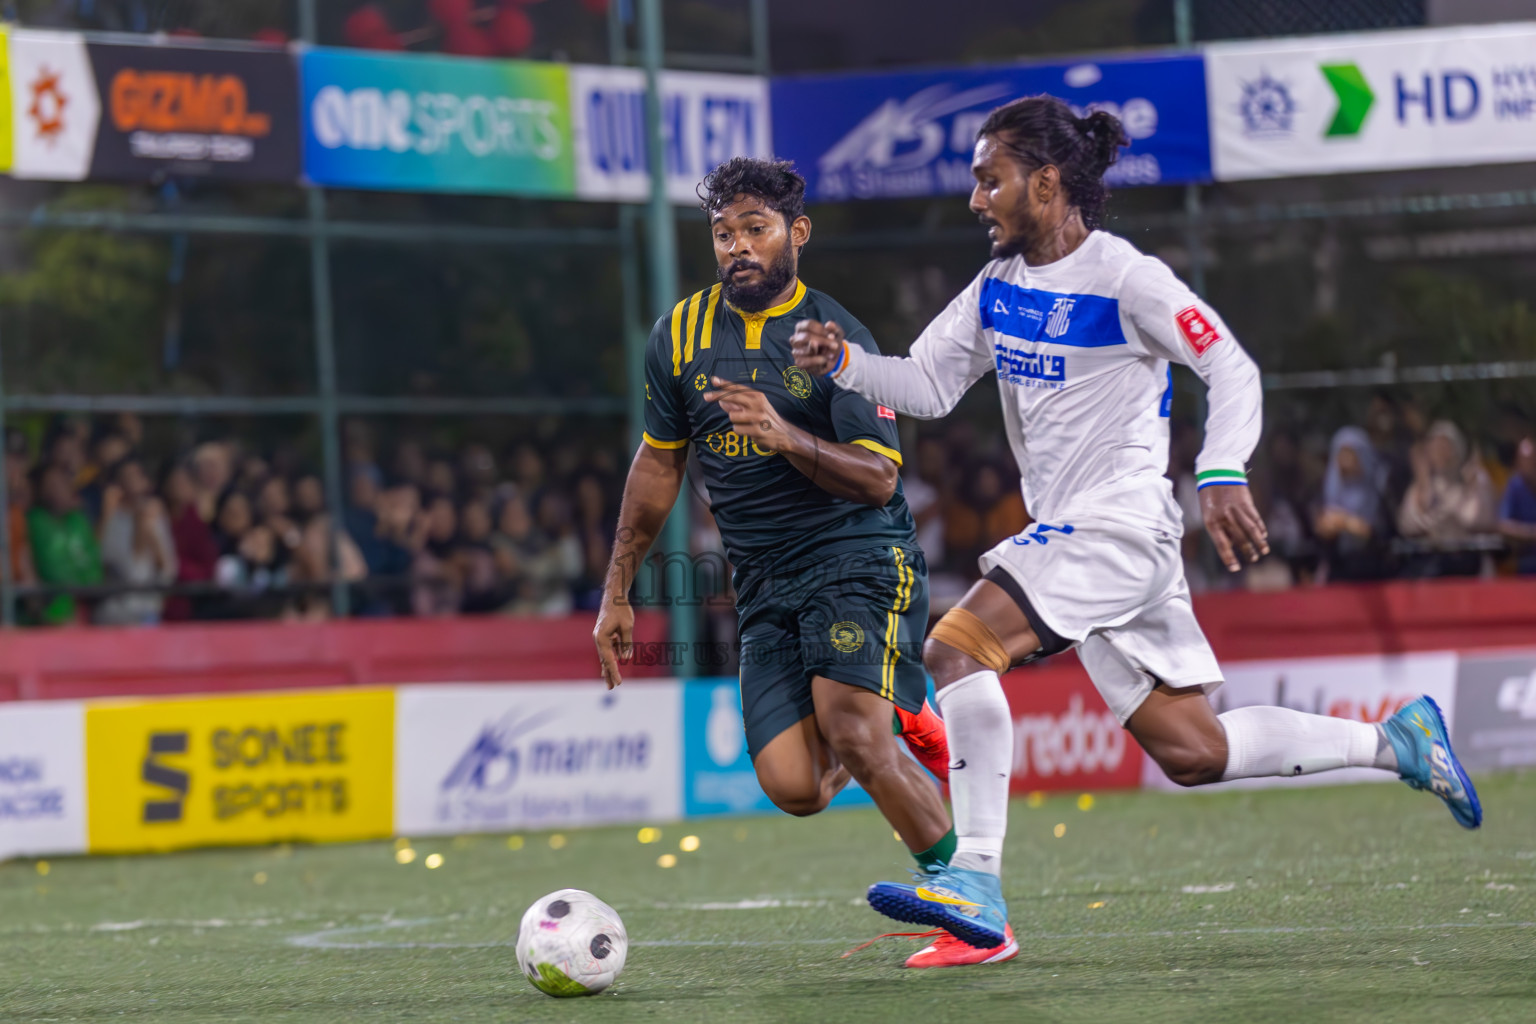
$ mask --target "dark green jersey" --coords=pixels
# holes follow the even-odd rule
[[[916,544],[915,525],[899,485],[887,505],[878,509],[839,498],[820,488],[783,457],[733,432],[728,414],[703,399],[712,375],[762,391],[785,421],[823,439],[863,446],[901,463],[894,413],[795,366],[789,342],[798,320],[837,321],[851,343],[878,354],[871,333],[833,299],[798,282],[791,300],[757,314],[739,312],[723,300],[720,284],[681,300],[670,314],[658,321],[647,344],[645,442],[659,448],[678,448],[693,442],[728,557],[740,572],[752,574],[786,568],[810,559],[869,547]]]

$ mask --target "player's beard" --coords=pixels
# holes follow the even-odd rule
[[[1023,254],[1030,249],[1030,237],[1027,232],[1017,232],[1005,235],[999,240],[991,242],[990,258],[997,260],[1008,259]],[[983,226],[989,229],[993,227],[1005,227],[992,217],[983,216],[979,218]]]
[[[795,279],[797,267],[792,246],[787,244],[765,269],[758,263],[748,260],[738,260],[717,269],[725,298],[733,307],[748,312],[760,312],[768,308],[773,300]],[[733,283],[732,275],[737,269],[761,269],[760,277],[756,282],[743,284]]]

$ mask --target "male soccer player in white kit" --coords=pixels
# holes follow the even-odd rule
[[[1203,518],[1223,562],[1233,571],[1268,552],[1266,531],[1246,486],[1245,466],[1260,436],[1262,395],[1258,370],[1221,318],[1156,259],[1098,228],[1106,195],[1101,177],[1126,142],[1118,120],[1102,111],[1080,120],[1060,99],[1036,95],[993,110],[977,135],[971,208],[990,229],[993,260],[912,345],[910,357],[879,356],[845,343],[835,323],[802,322],[793,341],[798,364],[874,401],[920,419],[943,417],[981,376],[996,369],[1008,439],[1020,467],[1031,526],[981,557],[984,578],[932,629],[923,650],[948,730],[957,850],[946,872],[915,885],[877,882],[868,892],[871,906],[892,918],[939,927],[977,948],[1002,945],[1007,911],[999,881],[1012,757],[1013,725],[998,676],[1012,665],[1074,647],[1108,706],[1171,779],[1188,787],[1245,777],[1302,775],[1357,765],[1395,771],[1411,786],[1440,795],[1462,826],[1476,828],[1482,814],[1473,786],[1452,753],[1439,708],[1423,696],[1378,726],[1272,707],[1244,707],[1217,716],[1207,698],[1223,677],[1192,610],[1180,556],[1181,518],[1167,478],[1172,361],[1192,367],[1210,388],[1205,443],[1196,465]]]

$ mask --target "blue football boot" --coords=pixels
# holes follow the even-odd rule
[[[1479,828],[1482,818],[1482,809],[1474,787],[1452,750],[1441,711],[1432,698],[1423,696],[1405,706],[1383,724],[1384,732],[1394,747],[1401,779],[1414,789],[1429,790],[1444,801],[1459,824],[1468,829]]]
[[[941,928],[974,947],[988,949],[1002,946],[1011,939],[1007,931],[1007,907],[1001,893],[999,878],[989,873],[951,867],[911,884],[880,882],[869,887],[867,899],[873,909],[895,920]]]

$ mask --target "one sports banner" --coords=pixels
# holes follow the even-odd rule
[[[559,64],[404,55],[393,56],[345,50],[312,49],[301,57],[304,175],[313,183],[331,186],[409,191],[437,191],[567,197],[575,194],[567,67]]]
[[[1199,55],[1173,54],[1042,64],[1016,64],[916,72],[774,78],[772,89],[775,154],[794,161],[809,180],[809,198],[820,201],[961,194],[973,188],[970,164],[977,130],[990,110],[1010,100],[1043,92],[1058,96],[1082,114],[1102,109],[1119,116],[1131,143],[1107,176],[1112,185],[1145,185],[1208,181],[1211,175],[1203,61]]]
[[[92,852],[125,852],[294,840],[344,840],[383,837],[391,833],[395,693],[389,689],[352,689],[185,699],[91,702],[86,711],[86,768],[89,791],[89,847]]]
[[[635,680],[611,692],[601,682],[577,683],[402,686],[398,690],[395,779],[395,829],[402,834],[464,833],[611,823],[655,823],[680,818],[682,686],[674,681]]]
[[[736,155],[767,157],[772,153],[767,79],[749,76],[670,71],[661,73],[661,119],[668,197],[675,203],[696,203],[698,182],[715,166]],[[576,164],[576,189],[580,199],[638,201],[649,197],[648,153],[645,117],[645,75],[640,69],[576,65],[570,68],[571,108]]]
[[[19,854],[68,854],[86,851],[86,790],[84,740],[84,706],[77,701],[0,703],[0,860]]]
[[[1536,24],[1500,25],[1213,44],[1206,48],[1213,163],[1218,181],[1536,160]]]

